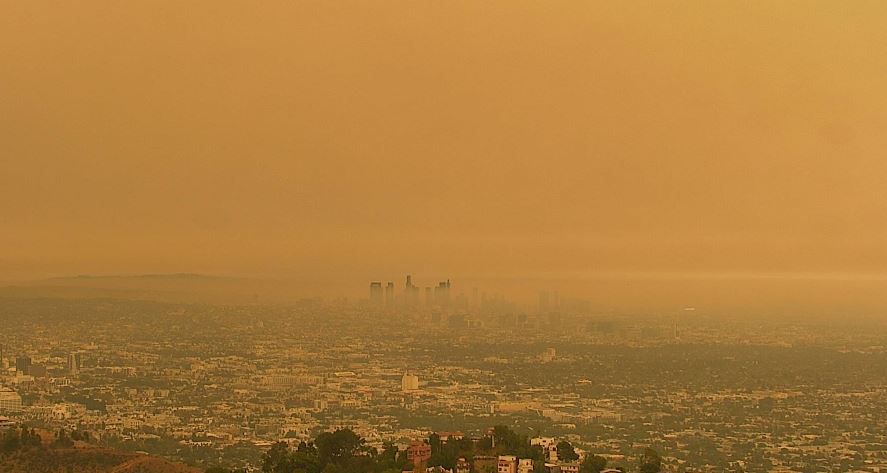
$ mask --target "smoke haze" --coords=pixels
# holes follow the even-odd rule
[[[838,301],[848,308],[882,307],[887,248],[885,133],[887,126],[887,64],[884,2],[777,2],[712,4],[632,2],[263,2],[260,7],[240,2],[27,2],[5,2],[0,24],[0,276],[10,281],[76,274],[202,273],[287,279],[364,291],[368,278],[398,280],[407,272],[493,285],[513,291],[552,286],[583,296],[619,295],[620,300],[697,298],[716,286],[722,297],[744,300],[725,280],[740,281],[751,299],[817,303]],[[832,283],[828,296],[816,288]]]

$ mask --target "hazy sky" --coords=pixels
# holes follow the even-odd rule
[[[0,0],[0,279],[86,273],[201,272],[326,278],[343,281],[408,272],[469,277],[570,277],[601,273],[875,275],[887,270],[887,1],[670,2],[548,1],[98,1],[64,2]]]

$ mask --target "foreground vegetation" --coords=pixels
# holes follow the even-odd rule
[[[366,445],[364,440],[348,428],[319,434],[312,442],[301,442],[292,448],[285,442],[276,443],[262,458],[262,473],[399,473],[413,468],[405,450],[400,450],[394,444],[386,444],[381,451]],[[426,466],[454,469],[459,458],[464,458],[473,464],[475,456],[512,455],[533,460],[537,472],[544,472],[544,455],[541,447],[531,445],[529,437],[518,433],[505,426],[493,427],[488,435],[478,440],[451,437],[444,441],[435,433],[427,439],[431,447],[431,456]],[[641,456],[636,470],[640,473],[659,473],[661,469],[661,460],[657,452],[647,448]],[[606,458],[595,455],[587,455],[581,465],[581,473],[599,473],[608,467]],[[580,457],[569,442],[563,440],[557,444],[558,457],[565,461],[575,461]],[[205,473],[240,473],[240,470],[232,470],[219,467],[210,467]],[[623,466],[614,466],[621,471],[629,471]]]

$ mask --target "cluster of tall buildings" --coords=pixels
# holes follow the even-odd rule
[[[450,293],[451,283],[449,279],[448,280],[439,282],[437,286],[432,287],[430,286],[422,288],[413,284],[412,275],[407,275],[403,291],[399,296],[395,294],[395,286],[393,282],[389,282],[383,287],[382,281],[375,281],[370,283],[370,302],[375,305],[379,306],[384,305],[392,306],[396,304],[413,306],[418,305],[422,302],[428,306],[445,306],[449,305],[451,300]]]
[[[44,364],[34,363],[31,357],[26,355],[21,355],[8,359],[4,356],[3,347],[0,347],[0,368],[4,373],[8,370],[14,369],[17,375],[28,375],[38,377],[47,377],[47,368]],[[65,366],[69,375],[77,375],[80,371],[82,367],[82,356],[81,352],[74,352],[67,355],[66,364]]]
[[[538,311],[541,313],[546,313],[558,310],[561,304],[560,295],[558,291],[540,291],[538,295]]]

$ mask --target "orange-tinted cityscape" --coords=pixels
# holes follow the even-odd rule
[[[880,1],[399,1],[0,1],[0,473],[887,473],[887,3]]]

